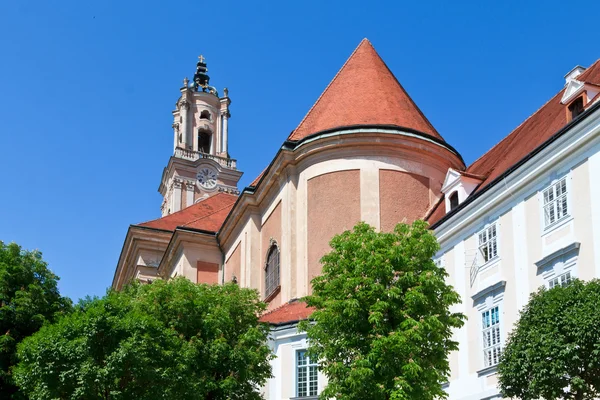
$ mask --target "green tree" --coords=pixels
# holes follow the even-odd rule
[[[549,290],[542,288],[532,295],[528,303],[522,311],[516,326],[509,336],[499,366],[499,385],[504,397],[520,398],[524,400],[543,399],[597,399],[600,395],[600,314],[598,310],[600,303],[600,280],[594,280],[587,283],[577,280],[564,287],[558,286]]]
[[[265,304],[259,301],[256,291],[239,288],[236,284],[216,285],[194,284],[183,277],[168,281],[158,280],[149,285],[133,284],[120,292],[110,291],[103,299],[88,299],[72,313],[52,325],[45,326],[36,334],[26,339],[19,347],[20,362],[14,371],[15,379],[25,393],[35,400],[50,399],[207,399],[214,400],[237,399],[260,399],[257,389],[270,377],[270,350],[267,344],[269,327],[258,320],[259,315],[265,308]]]
[[[25,251],[16,243],[6,244],[0,241],[0,399],[19,398],[18,389],[14,384],[11,374],[11,367],[17,363],[17,344],[40,329],[44,323],[53,321],[59,314],[69,312],[71,308],[71,301],[67,298],[60,296],[57,284],[59,278],[48,269],[39,251]]]
[[[440,247],[424,221],[416,221],[412,225],[398,224],[393,233],[379,233],[365,223],[359,223],[354,229],[335,236],[330,243],[332,251],[321,259],[323,273],[312,281],[313,293],[305,299],[308,305],[317,308],[309,320],[301,324],[309,339],[309,355],[319,360],[319,366],[328,378],[328,385],[320,397],[342,400],[432,399],[447,397],[441,386],[449,376],[448,353],[457,349],[458,344],[451,339],[453,329],[462,326],[464,318],[463,314],[450,312],[450,306],[459,303],[459,295],[444,281],[448,274],[431,260]]]

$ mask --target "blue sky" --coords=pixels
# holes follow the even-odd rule
[[[157,191],[162,171],[172,152],[171,114],[183,77],[192,77],[199,53],[207,58],[212,83],[219,89],[228,86],[231,99],[230,152],[244,173],[239,187],[246,186],[264,168],[362,38],[368,38],[421,109],[446,140],[461,152],[467,164],[476,159],[562,88],[564,74],[577,64],[587,66],[600,57],[596,31],[600,2],[512,1],[427,2],[375,1],[222,1],[35,1],[0,1],[0,166],[4,180],[0,190],[0,240],[39,249],[60,278],[61,292],[75,299],[88,295],[102,295],[111,282],[128,225],[159,217],[161,198]]]

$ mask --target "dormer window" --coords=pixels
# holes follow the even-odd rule
[[[579,97],[571,103],[568,107],[569,115],[571,121],[581,114],[584,110],[584,108],[583,97]]]
[[[484,177],[464,171],[458,171],[450,168],[447,173],[441,191],[445,196],[445,209],[447,213],[455,209],[463,202],[467,199],[467,198],[484,179]]]
[[[452,210],[458,207],[459,203],[458,191],[454,191],[450,196],[449,198],[450,206],[450,210]]]
[[[198,118],[203,119],[210,120],[211,118],[209,111],[205,110],[200,113],[200,117]]]

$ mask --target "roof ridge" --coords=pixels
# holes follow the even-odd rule
[[[226,205],[211,213],[205,215],[201,217],[197,218],[182,225],[180,226],[186,227],[193,223],[211,216],[221,211],[226,208],[230,207],[231,205],[235,203],[235,201],[234,201],[231,203]],[[199,202],[195,204],[199,204],[201,202]]]
[[[324,89],[300,122],[292,132],[289,136],[291,137],[295,131],[297,131],[311,113],[311,111],[315,108],[329,88],[336,80],[342,71],[346,66],[353,56],[363,44],[364,42],[368,43],[372,45],[370,41],[365,37],[354,50],[347,59],[342,66],[337,72],[332,80],[328,84],[325,89]]]
[[[516,131],[520,128],[528,121],[534,116],[542,110],[547,105],[565,90],[564,86],[563,88],[548,100],[540,107],[534,112],[530,115],[524,120],[516,127],[479,157],[469,165],[466,169],[466,171],[485,156],[497,147],[501,143],[507,139]],[[490,174],[494,169],[493,167],[490,171]],[[488,173],[486,176],[490,175]]]

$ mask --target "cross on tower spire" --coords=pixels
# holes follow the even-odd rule
[[[209,87],[209,77],[207,73],[208,69],[205,60],[205,56],[201,55],[197,57],[199,61],[198,60],[196,71],[193,80],[194,89],[198,90],[202,89],[203,91]]]

